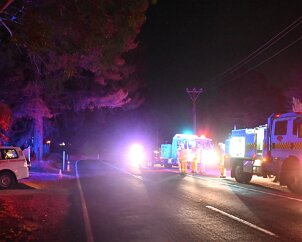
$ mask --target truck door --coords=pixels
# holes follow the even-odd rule
[[[291,141],[291,154],[292,156],[296,156],[297,158],[301,157],[302,153],[302,117],[297,117],[292,120],[292,124]]]
[[[292,141],[291,143],[292,134],[291,130],[292,126],[292,119],[290,118],[278,118],[280,119],[276,119],[273,121],[271,139],[272,150],[271,148],[272,159],[275,160],[283,159],[287,157],[288,157],[289,152],[292,148]]]

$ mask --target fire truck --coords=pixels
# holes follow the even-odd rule
[[[302,113],[286,113],[282,114],[272,114],[268,119],[268,123],[254,128],[242,129],[236,129],[232,130],[230,136],[226,141],[226,150],[225,161],[231,169],[231,175],[237,182],[244,183],[249,183],[253,175],[257,175],[266,178],[274,177],[275,181],[279,181],[280,185],[286,185],[293,193],[302,194]]]
[[[178,149],[183,148],[187,150],[189,156],[193,148],[198,148],[202,150],[202,159],[204,159],[211,163],[212,159],[216,161],[216,153],[215,153],[213,144],[211,139],[203,136],[192,135],[186,134],[175,134],[172,140],[172,144],[162,144],[161,147],[161,159],[163,164],[165,168],[172,168],[172,166],[178,166],[178,159],[177,155]]]

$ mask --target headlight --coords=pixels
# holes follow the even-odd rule
[[[144,165],[144,164],[146,160],[146,154],[142,145],[136,144],[135,144],[130,147],[129,156],[130,163],[131,165],[136,167]]]
[[[218,161],[218,157],[217,153],[213,150],[204,150],[202,154],[202,159],[203,157],[204,162],[211,163],[217,163]]]

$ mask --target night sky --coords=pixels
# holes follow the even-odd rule
[[[302,0],[195,0],[177,1],[159,0],[151,5],[147,13],[147,19],[138,38],[143,57],[140,64],[142,75],[148,85],[149,95],[143,107],[156,116],[160,138],[167,138],[176,133],[182,132],[186,129],[192,129],[192,103],[185,91],[186,87],[200,87],[204,89],[197,102],[197,127],[200,133],[206,122],[205,116],[210,115],[202,111],[208,100],[217,94],[216,89],[224,83],[217,76],[240,61],[276,35],[302,15]],[[282,88],[288,85],[288,76],[301,60],[301,41],[260,66],[254,70],[263,74],[274,85]],[[302,27],[300,26],[293,31],[254,60],[246,65],[247,69],[253,67],[294,41],[302,35]],[[241,88],[248,88],[248,84],[243,84]],[[210,134],[215,137],[215,131],[211,130]]]

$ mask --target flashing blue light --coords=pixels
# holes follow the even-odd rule
[[[182,134],[189,135],[193,135],[193,131],[188,129],[187,129],[183,131]]]

